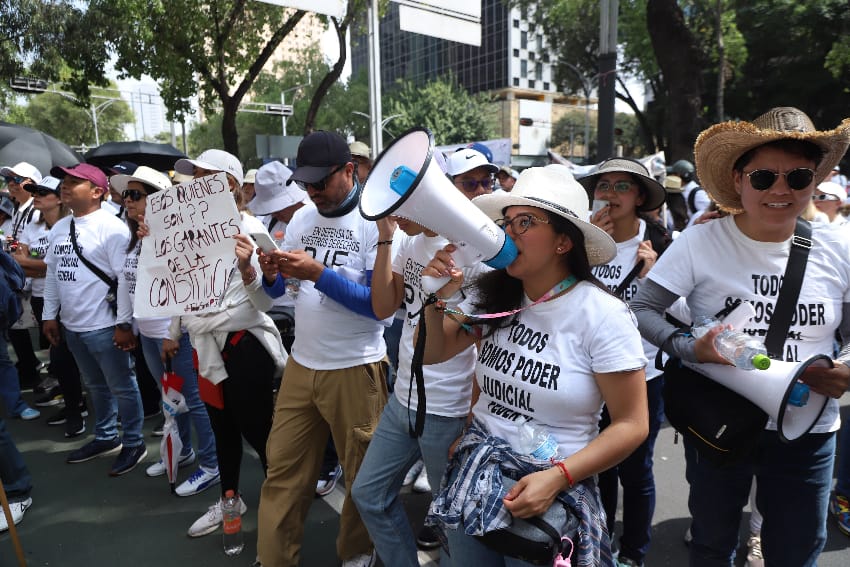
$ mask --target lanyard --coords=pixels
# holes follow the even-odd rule
[[[575,275],[571,275],[560,282],[538,299],[529,305],[521,308],[509,311],[491,314],[469,315],[473,320],[486,319],[491,319],[500,318],[512,315],[541,303],[549,300],[564,292],[577,283]],[[445,312],[460,315],[467,315],[462,312],[447,308],[446,307]]]

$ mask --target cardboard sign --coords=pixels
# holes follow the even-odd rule
[[[149,235],[143,239],[139,260],[135,293],[134,317],[158,317],[201,313],[217,306],[226,288],[232,272],[236,265],[235,242],[232,236],[241,232],[241,219],[230,191],[226,174],[216,174],[197,179],[148,195],[146,204],[145,221],[149,228]]]

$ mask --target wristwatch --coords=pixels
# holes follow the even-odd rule
[[[121,322],[123,323],[117,323],[116,326],[119,330],[126,331],[128,331],[132,329],[132,327],[131,323],[125,322]]]

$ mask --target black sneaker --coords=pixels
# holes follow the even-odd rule
[[[424,550],[428,550],[437,548],[441,545],[436,531],[431,526],[423,526],[417,535],[416,541],[419,548]]]
[[[99,457],[104,457],[118,454],[122,449],[122,444],[117,437],[109,440],[93,440],[74,451],[70,453],[65,462],[72,464],[81,463]]]
[[[36,399],[34,403],[39,407],[49,407],[58,405],[63,402],[64,397],[58,385],[51,388],[44,394]]]
[[[156,437],[163,437],[164,433],[165,418],[163,416],[160,421],[154,426],[152,431],[152,435]]]
[[[66,408],[63,407],[57,411],[51,416],[47,420],[47,424],[50,426],[56,426],[65,424],[67,421],[67,413]]]
[[[147,456],[147,449],[143,442],[141,445],[134,447],[123,447],[120,453],[112,465],[109,475],[115,477],[128,473],[143,459]]]
[[[85,421],[81,415],[76,414],[74,415],[68,415],[65,424],[65,431],[64,436],[67,438],[73,438],[86,432]]]

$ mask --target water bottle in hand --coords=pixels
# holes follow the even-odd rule
[[[231,556],[240,554],[243,548],[243,535],[241,531],[241,519],[240,500],[239,496],[235,494],[233,490],[227,490],[224,498],[221,503],[223,523],[223,545],[225,554]]]
[[[745,333],[729,329],[725,329],[714,338],[714,345],[720,355],[735,366],[745,370],[759,369],[764,370],[770,367],[770,360],[763,344],[760,340]],[[692,332],[694,337],[699,338],[715,327],[723,324],[714,317],[697,317]]]
[[[539,425],[535,426],[528,419],[518,425],[519,439],[519,445],[518,449],[519,453],[529,455],[535,459],[553,462],[562,459],[558,453],[558,446],[557,442],[549,431]]]

